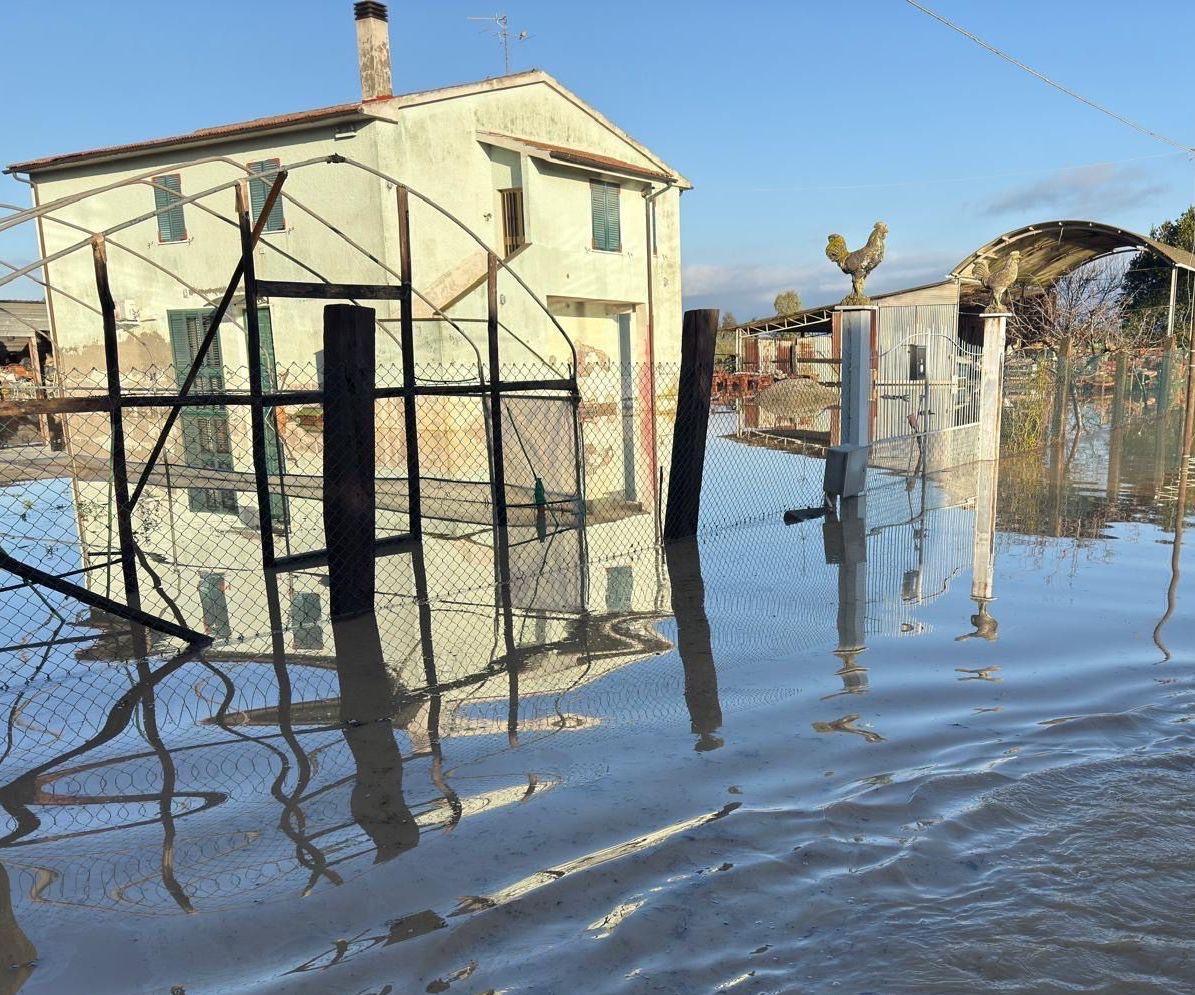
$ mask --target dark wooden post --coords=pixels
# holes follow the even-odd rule
[[[685,311],[682,330],[680,379],[674,428],[664,535],[665,542],[691,537],[697,533],[701,488],[712,385],[716,333],[719,313],[716,308]]]
[[[275,558],[266,451],[265,413],[262,398],[263,392],[260,333],[254,260],[253,231],[250,216],[250,201],[247,181],[242,180],[235,187],[235,200],[240,232],[245,303],[251,419],[251,442],[261,540],[263,566],[267,569],[273,566]]]
[[[339,303],[325,306],[323,342],[325,361],[323,447],[324,528],[328,558],[331,619],[341,619],[373,610],[375,594],[375,532],[376,510],[375,477],[375,311],[369,308]]]
[[[105,241],[103,236],[98,234],[92,237],[93,259],[98,297],[102,316],[110,421],[112,476],[120,553],[126,601],[134,612],[140,611],[141,605],[135,555],[135,542],[132,525],[132,507],[128,485],[127,462],[121,398],[122,393],[115,308],[109,282]],[[143,651],[144,631],[134,627],[134,642]]]

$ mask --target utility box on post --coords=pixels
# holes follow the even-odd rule
[[[869,446],[843,444],[829,448],[827,452],[824,479],[824,492],[829,497],[854,497],[864,494],[866,487],[866,471],[868,462]]]

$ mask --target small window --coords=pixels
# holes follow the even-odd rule
[[[275,178],[275,171],[281,166],[278,158],[248,163],[249,172],[255,174],[271,174],[262,178],[251,178],[250,185],[251,213],[254,221],[259,217]],[[277,232],[286,230],[283,209],[283,203],[281,195],[275,202],[266,221],[264,232]]]
[[[504,256],[509,256],[517,249],[526,243],[525,234],[523,208],[523,191],[520,187],[499,190],[502,206]]]
[[[182,206],[174,206],[181,198],[181,177],[178,173],[154,177],[152,182],[154,186],[155,210],[159,212],[157,218],[159,241],[163,243],[185,241],[187,237],[185,226],[184,211]]]
[[[590,181],[591,195],[593,249],[616,252],[621,251],[621,243],[619,201],[620,188],[618,184],[599,181]]]

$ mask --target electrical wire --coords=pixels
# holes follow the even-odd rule
[[[1189,154],[1195,152],[1192,147],[1153,130],[1090,99],[1049,77],[981,38],[977,35],[916,0],[904,0],[911,6],[947,27],[962,35],[998,57],[1068,96],[1146,136]]]

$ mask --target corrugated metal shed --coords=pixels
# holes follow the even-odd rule
[[[0,300],[0,339],[8,348],[21,349],[27,345],[29,338],[37,334],[49,337],[50,329],[46,305],[44,301],[13,300]]]

